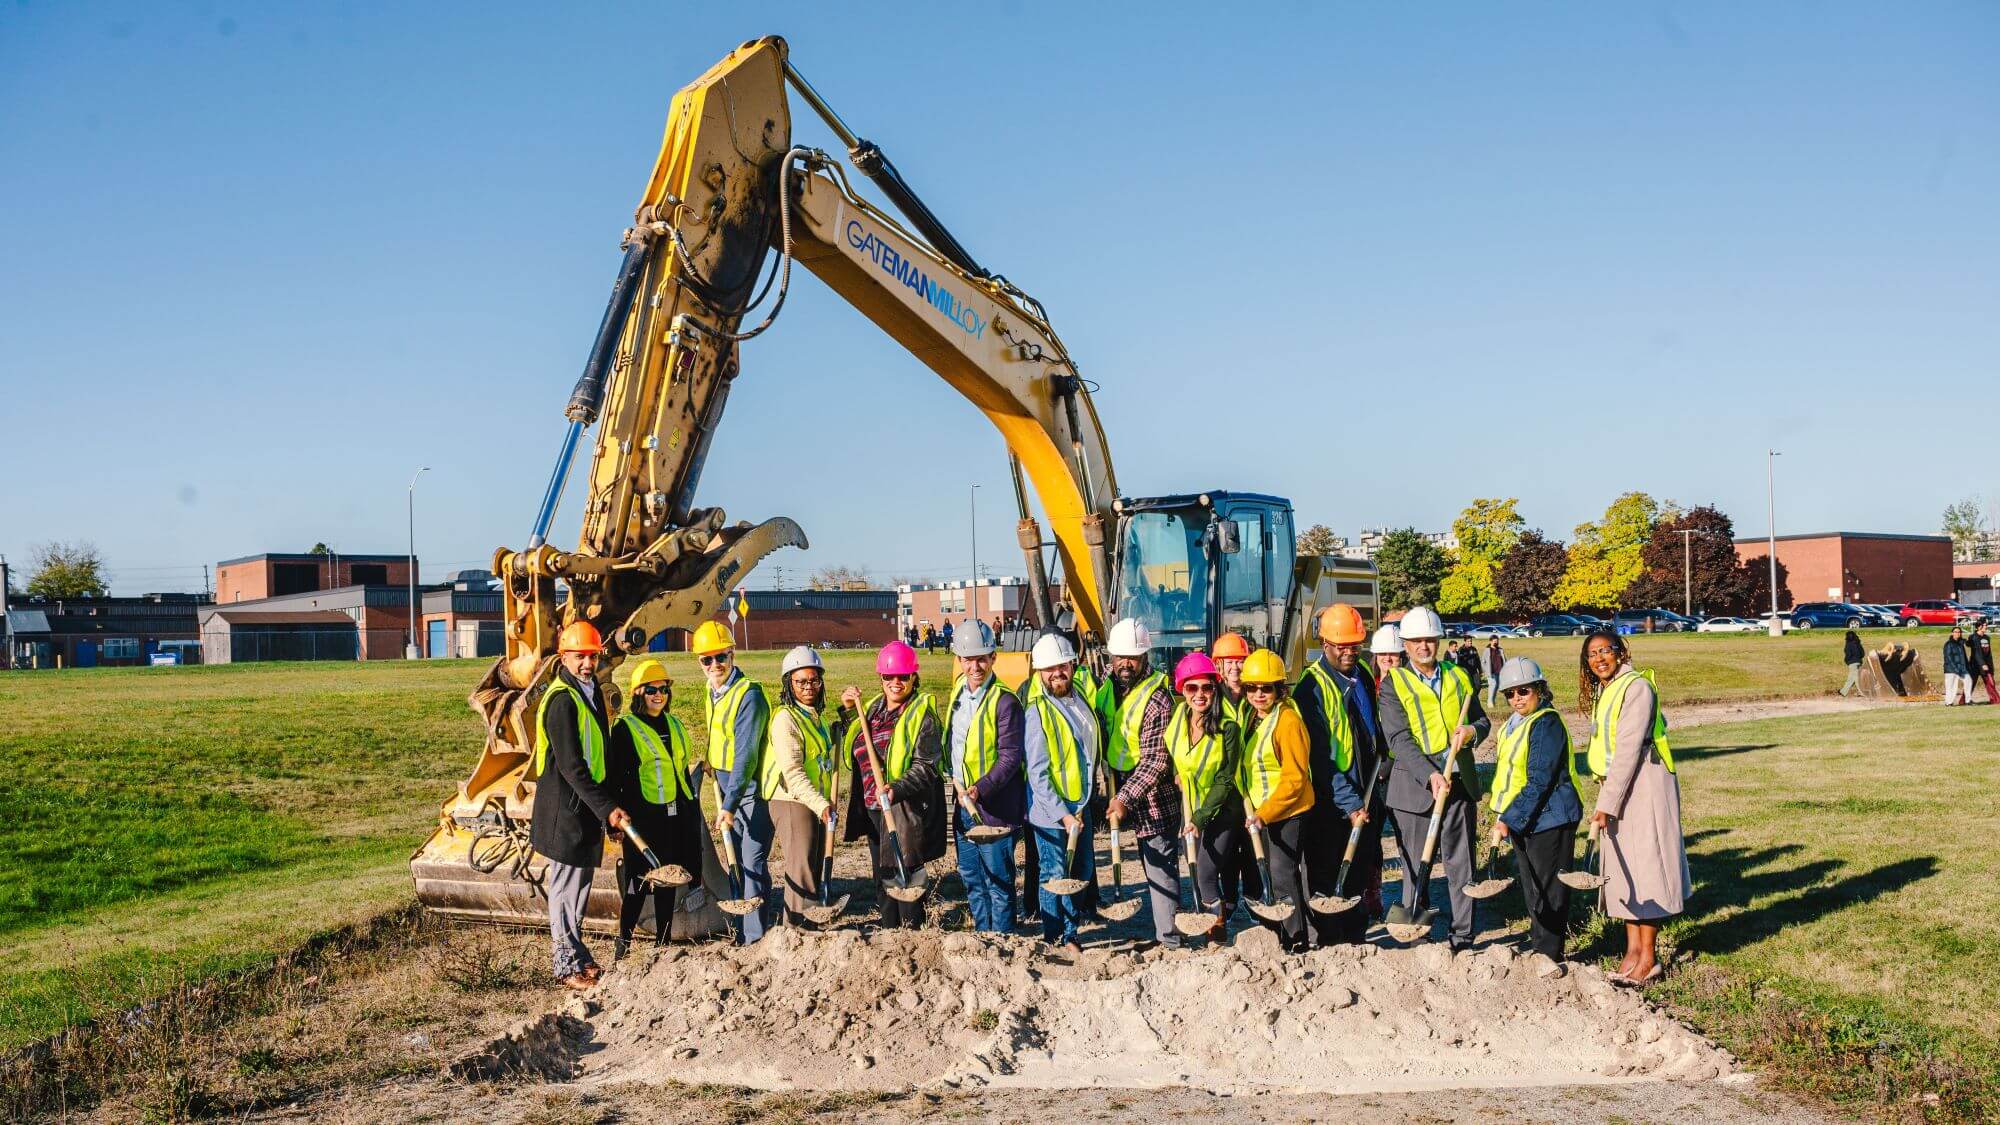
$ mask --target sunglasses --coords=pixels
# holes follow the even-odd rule
[[[885,674],[880,677],[883,681],[907,682],[915,678],[909,674]]]
[[[1270,693],[1275,694],[1278,689],[1275,684],[1258,683],[1256,684],[1246,684],[1244,688],[1246,693],[1254,693],[1261,694]]]
[[[1214,690],[1214,686],[1211,682],[1193,681],[1182,686],[1182,694],[1211,694]]]
[[[1512,698],[1535,694],[1538,690],[1531,686],[1522,686],[1505,689],[1503,693],[1507,698]]]
[[[699,663],[703,667],[726,665],[730,662],[731,656],[727,653],[722,654],[706,655],[699,657]]]
[[[639,689],[641,695],[656,696],[663,696],[667,694],[668,688],[663,685],[648,685]]]

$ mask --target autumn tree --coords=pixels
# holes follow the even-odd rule
[[[1971,496],[1949,506],[1943,511],[1942,532],[1952,540],[1954,560],[1969,561],[1978,558],[1984,539],[1984,517],[1978,501]]]
[[[98,549],[88,541],[71,542],[47,542],[34,547],[31,552],[31,574],[26,587],[27,595],[51,598],[68,598],[102,596],[108,592],[108,584],[104,576],[104,564]]]
[[[1336,554],[1339,546],[1337,541],[1339,537],[1325,524],[1313,524],[1299,534],[1296,541],[1296,553],[1301,556],[1320,556]]]
[[[1760,559],[1747,563],[1738,558],[1732,520],[1714,506],[1704,505],[1659,521],[1642,553],[1643,572],[1621,595],[1625,608],[1665,607],[1682,608],[1690,599],[1697,615],[1767,611],[1769,593],[1764,593],[1761,610],[1752,591],[1768,589],[1767,563]]]
[[[1625,493],[1612,501],[1599,521],[1577,525],[1565,572],[1553,595],[1554,605],[1565,610],[1616,607],[1624,591],[1643,571],[1641,555],[1662,513],[1660,503],[1641,491]],[[1669,504],[1669,512],[1679,512]]]
[[[1381,607],[1388,612],[1434,603],[1449,566],[1449,560],[1445,552],[1412,526],[1388,532],[1376,556]]]
[[[1453,523],[1452,532],[1458,543],[1450,571],[1440,584],[1437,608],[1445,613],[1485,613],[1499,609],[1502,603],[1496,588],[1496,575],[1502,560],[1520,538],[1524,522],[1517,512],[1518,498],[1474,500]]]
[[[1495,590],[1505,610],[1510,613],[1530,617],[1550,612],[1553,608],[1553,595],[1567,568],[1567,553],[1562,542],[1548,540],[1539,529],[1523,531],[1502,561],[1495,579]]]

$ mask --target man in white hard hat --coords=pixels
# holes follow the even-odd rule
[[[1106,811],[1112,830],[1133,830],[1146,879],[1156,940],[1167,948],[1178,948],[1183,942],[1173,923],[1179,900],[1179,862],[1180,798],[1165,737],[1176,699],[1165,675],[1150,666],[1151,633],[1145,624],[1131,617],[1113,623],[1106,644],[1112,659],[1109,679],[1098,695],[1099,722],[1106,728],[1105,761],[1117,784]]]
[[[975,930],[1005,933],[1012,929],[1015,868],[1013,831],[1021,823],[1025,796],[1022,763],[1023,713],[1019,699],[993,675],[996,639],[990,626],[974,618],[954,634],[953,649],[960,671],[952,686],[947,711],[947,758],[958,806],[955,810],[957,863]],[[1010,829],[1004,837],[981,844],[966,835],[976,827]]]
[[[1412,608],[1398,624],[1406,658],[1402,665],[1385,672],[1379,695],[1379,717],[1384,739],[1394,758],[1387,794],[1403,856],[1403,899],[1389,914],[1390,923],[1421,922],[1435,913],[1428,905],[1429,868],[1422,863],[1422,852],[1438,797],[1444,800],[1438,848],[1447,879],[1451,912],[1449,942],[1454,951],[1469,946],[1475,935],[1474,901],[1463,892],[1473,879],[1478,801],[1485,791],[1473,759],[1473,747],[1487,736],[1491,726],[1477,699],[1475,687],[1463,668],[1439,661],[1443,625],[1431,607]],[[1448,784],[1444,773],[1448,760],[1457,760]]]
[[[821,865],[838,817],[830,799],[837,771],[835,744],[821,712],[825,697],[824,664],[814,649],[800,645],[789,651],[782,662],[779,706],[772,712],[761,780],[783,859],[783,909],[786,920],[795,926],[803,923],[802,910],[817,902]]]
[[[1024,894],[1039,901],[1043,940],[1077,951],[1078,896],[1060,896],[1041,889],[1042,877],[1071,877],[1094,885],[1094,850],[1090,842],[1088,816],[1100,744],[1097,717],[1091,702],[1073,689],[1077,655],[1067,639],[1053,632],[1038,639],[1031,652],[1031,666],[1041,688],[1028,702],[1024,724],[1024,762],[1029,798],[1026,818],[1040,858],[1039,871],[1032,873]],[[1064,858],[1070,831],[1078,833],[1079,845],[1066,872]]]

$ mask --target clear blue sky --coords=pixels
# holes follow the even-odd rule
[[[1304,524],[1444,526],[1470,497],[1518,495],[1528,520],[1562,537],[1624,489],[1724,507],[1747,533],[1764,531],[1763,449],[1778,447],[1780,533],[1837,528],[1934,533],[1946,502],[2000,493],[1994,452],[2000,307],[2000,5],[1280,4],[1241,16],[1215,5],[416,5],[54,4],[0,8],[0,450],[0,550],[18,563],[38,540],[92,538],[109,555],[119,593],[198,587],[203,562],[324,541],[351,553],[403,550],[405,483],[420,464],[418,548],[429,578],[523,542],[671,95],[742,39],[783,33],[796,63],[862,134],[879,141],[975,254],[1040,296],[1091,378],[1128,494],[1232,486],[1290,495]],[[951,579],[969,573],[967,491],[979,483],[981,559],[1018,574],[1002,443],[969,406],[805,274],[776,329],[750,345],[701,497],[740,518],[795,515],[816,547],[773,557],[792,576],[831,563]],[[803,110],[798,135],[831,146]]]

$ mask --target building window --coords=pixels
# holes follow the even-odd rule
[[[322,565],[315,563],[279,563],[272,566],[272,595],[279,596],[321,590]]]
[[[352,564],[349,569],[350,585],[388,585],[388,567],[382,564]]]
[[[106,638],[102,643],[101,653],[104,659],[114,660],[119,659],[136,659],[140,656],[139,641],[135,638]]]

